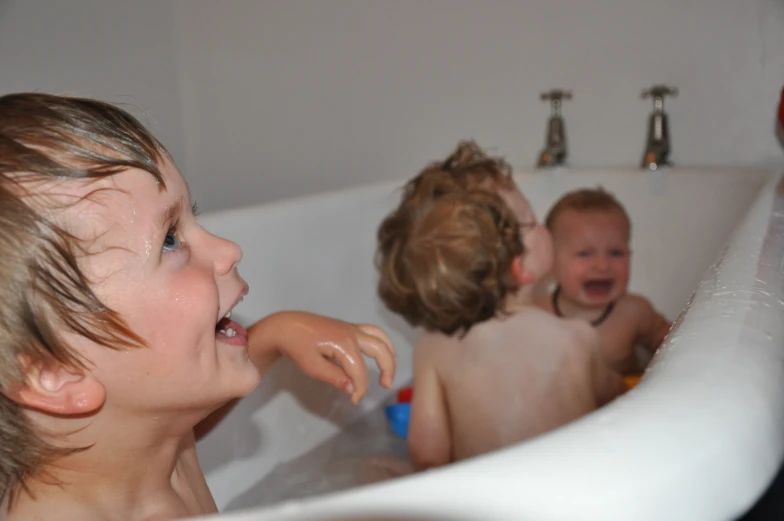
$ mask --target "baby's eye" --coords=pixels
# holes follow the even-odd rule
[[[588,250],[580,250],[582,251],[578,251],[576,255],[579,257],[587,257],[589,256],[591,252]]]
[[[624,250],[621,250],[617,249],[615,250],[611,250],[610,252],[610,256],[615,257],[624,257],[626,253]]]
[[[177,235],[176,229],[170,228],[167,232],[166,236],[163,242],[163,251],[164,253],[178,249],[181,245],[180,241]]]

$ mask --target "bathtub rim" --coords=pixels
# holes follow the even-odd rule
[[[552,169],[538,169],[529,167],[513,168],[512,177],[517,180],[524,176],[541,176],[580,175],[591,176],[597,174],[620,174],[652,176],[688,174],[735,173],[741,175],[754,172],[761,176],[767,173],[774,175],[782,169],[770,166],[750,165],[723,166],[717,165],[696,165],[692,166],[679,165],[662,168],[652,171],[637,167],[616,166],[604,167],[560,167]],[[370,192],[387,187],[391,192],[399,192],[413,176],[397,178],[389,178],[371,181],[359,184],[312,193],[288,196],[273,200],[253,202],[230,208],[217,209],[204,212],[200,218],[207,220],[212,220],[225,215],[241,214],[262,207],[270,209],[284,208],[313,201],[325,200]]]

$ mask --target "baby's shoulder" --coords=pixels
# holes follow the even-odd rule
[[[617,308],[626,314],[632,314],[637,317],[644,318],[656,312],[651,302],[645,297],[638,294],[628,293],[619,299],[616,305]]]

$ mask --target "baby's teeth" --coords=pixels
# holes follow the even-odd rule
[[[236,336],[236,331],[229,327],[226,331],[225,333],[227,337],[231,337],[229,338]]]

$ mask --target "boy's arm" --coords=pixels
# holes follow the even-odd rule
[[[396,354],[391,341],[383,330],[367,323],[358,325],[316,314],[298,311],[282,311],[264,318],[248,328],[249,355],[263,376],[281,355],[289,356],[304,373],[313,378],[328,383],[350,395],[352,403],[358,403],[366,393],[368,386],[368,373],[363,354],[373,358],[381,371],[380,384],[388,389],[392,386],[396,368]]]
[[[441,466],[450,463],[452,454],[451,439],[446,403],[442,387],[436,371],[431,367],[415,362],[414,391],[412,401],[410,422],[407,440],[411,459],[415,466],[421,470]]]
[[[380,328],[370,325],[357,325],[306,312],[288,311],[273,314],[255,323],[248,328],[249,355],[263,377],[281,355],[290,356],[303,372],[314,378],[331,384],[350,395],[352,402],[358,403],[368,390],[368,375],[363,354],[375,359],[381,371],[381,385],[388,388],[392,386],[396,368],[396,355],[390,339]],[[194,431],[197,440],[206,435],[231,411],[239,399],[235,399],[223,405],[195,426]]]

